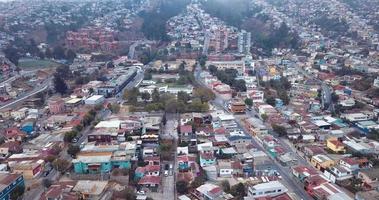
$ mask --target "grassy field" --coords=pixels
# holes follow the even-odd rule
[[[20,59],[19,62],[18,66],[21,68],[28,69],[37,69],[50,68],[54,68],[60,66],[61,64],[50,60],[46,60],[28,59]]]

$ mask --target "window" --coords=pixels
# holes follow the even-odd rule
[[[277,192],[281,192],[281,189],[278,189]]]

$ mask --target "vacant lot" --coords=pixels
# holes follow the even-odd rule
[[[18,66],[24,69],[37,69],[50,68],[54,68],[60,66],[61,64],[50,60],[46,60],[28,59],[21,59],[19,60],[19,64]]]

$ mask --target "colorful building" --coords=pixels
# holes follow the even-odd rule
[[[82,174],[87,174],[106,173],[110,172],[113,168],[124,168],[128,169],[131,165],[131,157],[126,155],[125,153],[120,151],[114,152],[84,152],[78,154],[76,159],[73,160],[74,169],[75,173]]]
[[[19,187],[24,188],[25,188],[25,186],[24,179],[22,174],[16,174],[0,173],[0,182],[1,186],[0,197],[1,200],[8,200],[10,199],[10,195],[13,191],[14,190]]]

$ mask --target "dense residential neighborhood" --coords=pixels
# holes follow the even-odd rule
[[[176,200],[379,200],[379,5],[376,0],[317,0],[67,0],[0,1],[0,199],[53,200],[77,199]]]

